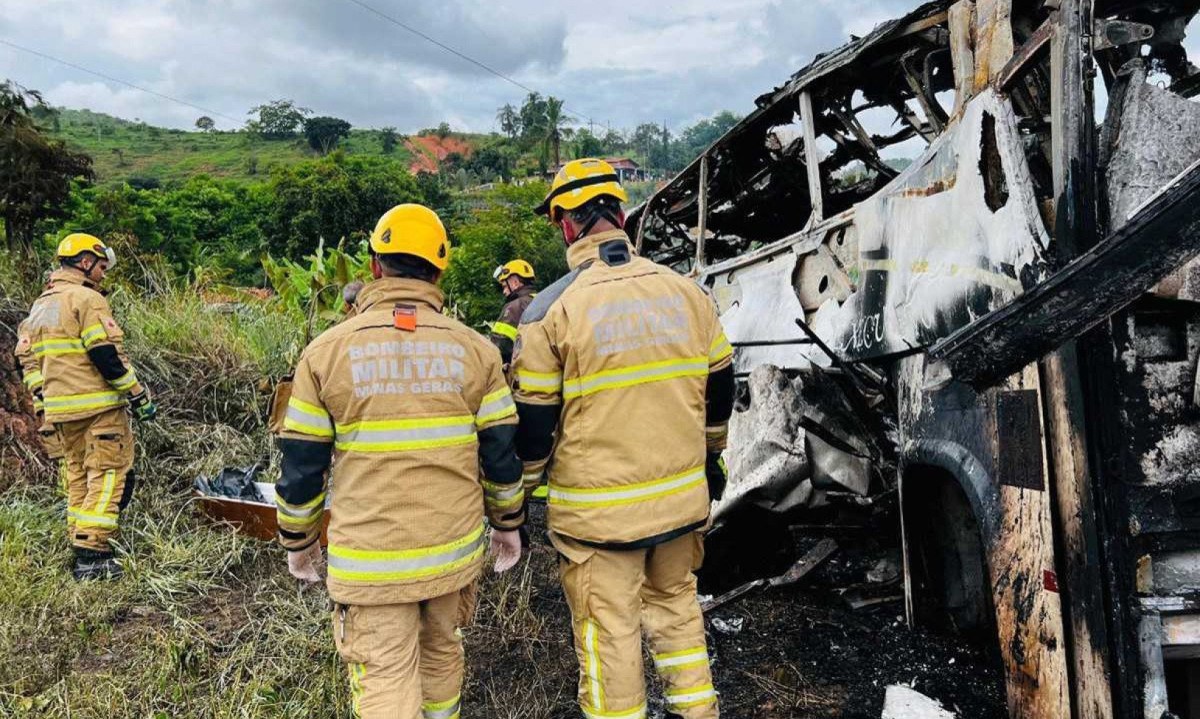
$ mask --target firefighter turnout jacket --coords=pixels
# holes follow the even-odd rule
[[[514,292],[507,300],[501,312],[500,318],[493,324],[489,336],[492,342],[499,348],[505,368],[509,366],[512,360],[514,344],[518,334],[518,329],[522,315],[537,294],[532,286],[524,285]]]
[[[22,367],[24,382],[34,399],[35,409],[45,413],[46,422],[55,424],[89,418],[115,408],[127,406],[127,396],[140,394],[143,389],[122,349],[124,334],[113,318],[107,299],[77,269],[63,267],[52,273],[47,288],[32,306],[29,317],[19,326],[16,353]]]
[[[723,450],[733,401],[732,349],[723,332],[713,302],[695,282],[634,253],[626,233],[618,230],[583,237],[568,249],[569,274],[540,293],[523,315],[514,361],[519,412],[518,451],[524,462],[525,487],[537,485],[544,470],[549,472],[549,524],[551,532],[603,549],[654,546],[704,526],[710,505],[705,468],[707,455]]]
[[[282,453],[282,476],[276,488],[281,543],[291,551],[303,549],[319,538],[328,487],[331,499],[328,584],[332,600],[347,605],[380,605],[416,602],[458,591],[477,578],[486,546],[485,513],[493,526],[513,530],[525,521],[520,464],[514,449],[517,414],[496,347],[463,324],[442,314],[443,295],[435,285],[414,279],[382,278],[367,284],[356,301],[357,314],[323,333],[304,350],[298,365],[279,443]],[[332,464],[332,481],[325,477]]]

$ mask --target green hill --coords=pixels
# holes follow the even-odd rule
[[[318,157],[302,137],[282,140],[268,140],[240,131],[210,133],[161,128],[86,110],[61,109],[54,125],[54,135],[64,140],[73,148],[87,153],[93,158],[98,184],[107,184],[125,181],[135,185],[162,184],[185,180],[198,174],[250,182],[263,179],[274,165],[289,165]],[[356,130],[338,146],[348,153],[382,155],[382,133],[377,130]],[[391,156],[406,163],[414,161],[414,150],[401,139]]]

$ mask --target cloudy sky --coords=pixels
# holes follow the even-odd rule
[[[524,91],[394,25],[349,0],[0,0],[0,38],[214,111],[219,128],[239,125],[249,107],[274,98],[290,98],[314,111],[346,118],[357,126],[395,126],[407,132],[448,120],[455,129],[495,130],[495,110],[506,102],[520,104]],[[513,0],[361,0],[530,87],[565,99],[569,111],[603,124],[627,128],[644,121],[665,122],[675,129],[723,109],[748,113],[756,96],[778,85],[816,53],[832,48],[917,4],[919,0],[613,0],[607,3]],[[0,44],[0,76],[41,91],[52,104],[100,111],[164,126],[190,127],[201,112]]]

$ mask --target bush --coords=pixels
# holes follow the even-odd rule
[[[481,330],[497,318],[504,298],[491,276],[496,266],[518,257],[527,260],[534,266],[539,285],[545,287],[567,272],[564,247],[558,230],[533,211],[545,195],[548,187],[543,183],[530,183],[520,186],[501,185],[483,195],[482,206],[451,226],[456,243],[451,253],[451,262],[442,283],[448,297],[448,302],[466,323]]]

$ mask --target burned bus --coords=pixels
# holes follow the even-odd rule
[[[640,253],[691,275],[711,292],[736,351],[740,401],[731,426],[731,487],[716,513],[719,526],[747,506],[793,519],[814,508],[839,503],[892,505],[903,558],[903,582],[908,620],[984,633],[1002,658],[1009,713],[1014,717],[1200,717],[1200,263],[1200,103],[1200,72],[1185,51],[1185,38],[1200,1],[942,0],[925,5],[818,59],[757,101],[752,112],[629,216]]]

